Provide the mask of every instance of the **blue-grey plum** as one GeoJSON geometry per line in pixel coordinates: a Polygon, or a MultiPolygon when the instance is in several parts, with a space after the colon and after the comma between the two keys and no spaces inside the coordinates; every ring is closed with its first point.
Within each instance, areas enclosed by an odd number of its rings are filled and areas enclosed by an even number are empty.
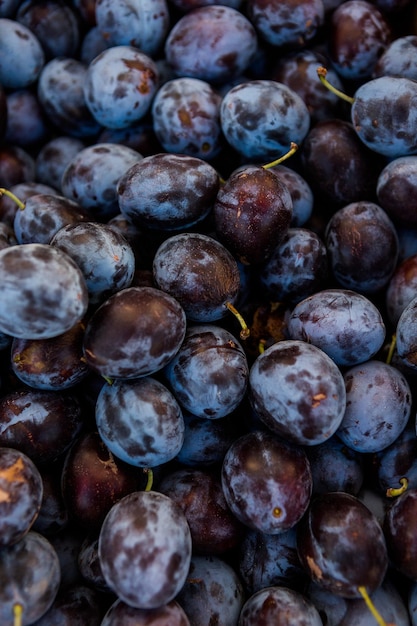
{"type": "Polygon", "coordinates": [[[276,434],[299,445],[316,445],[325,441],[335,433],[343,419],[346,406],[346,391],[342,373],[332,359],[321,349],[304,341],[291,339],[276,342],[258,356],[250,369],[249,382],[249,396],[253,409],[262,422],[276,434]]]}
{"type": "Polygon", "coordinates": [[[366,361],[376,355],[383,346],[386,335],[386,329],[383,316],[375,304],[367,297],[349,289],[329,288],[314,293],[297,303],[288,317],[288,334],[291,339],[302,340],[317,346],[327,354],[340,366],[352,366],[366,361]]]}

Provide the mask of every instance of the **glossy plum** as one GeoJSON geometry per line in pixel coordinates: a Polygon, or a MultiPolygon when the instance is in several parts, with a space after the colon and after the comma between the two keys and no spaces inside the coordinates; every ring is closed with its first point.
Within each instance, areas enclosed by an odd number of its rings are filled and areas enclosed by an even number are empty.
{"type": "Polygon", "coordinates": [[[261,623],[273,623],[277,626],[284,626],[289,623],[288,620],[292,623],[302,624],[306,626],[322,626],[322,621],[319,612],[312,602],[304,596],[301,592],[281,586],[270,586],[253,593],[246,601],[239,617],[238,626],[256,626],[261,623]]]}
{"type": "Polygon", "coordinates": [[[271,433],[260,430],[254,430],[239,437],[230,447],[224,458],[221,475],[223,489],[227,504],[231,510],[241,522],[250,528],[270,534],[280,533],[294,527],[304,514],[309,504],[312,487],[312,480],[310,466],[306,455],[302,447],[287,443],[271,433]]]}
{"type": "Polygon", "coordinates": [[[8,89],[18,89],[25,88],[36,83],[45,64],[45,54],[41,44],[37,36],[26,26],[17,22],[13,19],[5,17],[0,17],[0,81],[3,86],[8,89]]]}

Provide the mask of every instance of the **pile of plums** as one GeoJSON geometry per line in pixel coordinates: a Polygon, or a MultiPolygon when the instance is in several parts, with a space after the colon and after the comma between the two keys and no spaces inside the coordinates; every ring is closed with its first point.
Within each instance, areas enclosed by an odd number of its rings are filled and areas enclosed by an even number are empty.
{"type": "Polygon", "coordinates": [[[417,626],[417,11],[412,0],[0,0],[0,622],[2,626],[385,626],[417,626]]]}

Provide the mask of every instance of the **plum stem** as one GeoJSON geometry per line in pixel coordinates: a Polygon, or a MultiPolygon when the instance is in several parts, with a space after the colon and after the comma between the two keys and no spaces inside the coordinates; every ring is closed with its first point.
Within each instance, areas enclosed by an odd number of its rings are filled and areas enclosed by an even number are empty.
{"type": "Polygon", "coordinates": [[[13,611],[14,623],[13,621],[14,626],[22,626],[22,618],[23,608],[21,604],[19,603],[15,603],[13,607],[13,611]]]}
{"type": "Polygon", "coordinates": [[[393,624],[389,624],[385,621],[377,610],[372,601],[365,587],[366,586],[358,586],[358,590],[365,602],[369,610],[375,619],[379,626],[394,626],[393,624]]]}
{"type": "Polygon", "coordinates": [[[340,98],[353,105],[355,99],[352,97],[346,94],[337,88],[332,85],[327,79],[327,69],[321,66],[317,70],[318,77],[324,86],[330,91],[340,98]]]}
{"type": "Polygon", "coordinates": [[[290,157],[298,150],[298,146],[295,142],[291,142],[290,147],[290,149],[283,155],[277,159],[269,163],[262,165],[263,170],[264,169],[268,169],[280,164],[284,161],[288,159],[290,157]]]}
{"type": "Polygon", "coordinates": [[[4,195],[8,197],[16,203],[21,210],[25,209],[25,204],[12,192],[4,188],[0,188],[0,198],[3,194],[4,195]]]}
{"type": "Polygon", "coordinates": [[[394,353],[396,345],[396,335],[395,332],[392,336],[391,342],[389,348],[386,360],[386,364],[390,364],[392,360],[394,353]]]}
{"type": "Polygon", "coordinates": [[[243,340],[248,338],[250,335],[250,330],[247,325],[243,317],[237,310],[232,303],[226,301],[225,305],[228,310],[236,317],[239,322],[241,326],[240,338],[243,340]]]}
{"type": "Polygon", "coordinates": [[[153,483],[153,470],[150,468],[144,468],[144,470],[143,470],[147,475],[147,482],[145,487],[145,491],[149,491],[152,489],[153,483]]]}
{"type": "Polygon", "coordinates": [[[408,480],[405,476],[399,480],[401,487],[395,488],[388,488],[386,491],[386,496],[389,497],[394,497],[398,496],[402,494],[407,490],[408,486],[408,480]]]}

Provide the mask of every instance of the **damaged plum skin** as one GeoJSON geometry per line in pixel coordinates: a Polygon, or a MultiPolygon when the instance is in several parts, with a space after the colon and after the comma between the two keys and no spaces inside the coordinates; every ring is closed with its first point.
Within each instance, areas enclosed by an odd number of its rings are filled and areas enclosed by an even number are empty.
{"type": "Polygon", "coordinates": [[[297,527],[297,547],[300,560],[313,581],[332,593],[347,598],[361,598],[359,587],[365,587],[369,595],[380,586],[385,576],[388,566],[387,548],[382,528],[379,521],[366,505],[353,495],[342,492],[332,492],[313,497],[307,512],[297,527]]]}

